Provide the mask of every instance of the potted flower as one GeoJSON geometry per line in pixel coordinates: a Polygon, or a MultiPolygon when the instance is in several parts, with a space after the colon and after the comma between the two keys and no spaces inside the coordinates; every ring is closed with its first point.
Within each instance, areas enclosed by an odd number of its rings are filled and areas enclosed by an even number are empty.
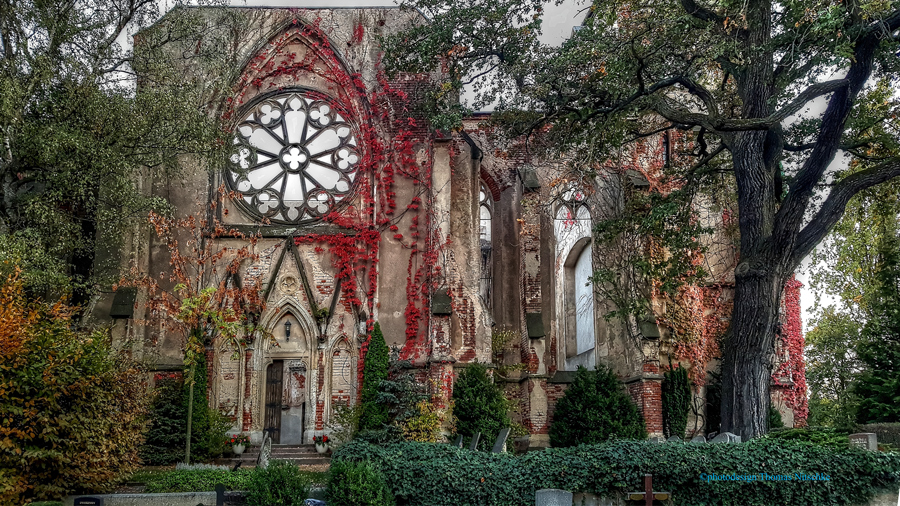
{"type": "Polygon", "coordinates": [[[242,433],[230,436],[230,443],[232,450],[235,455],[240,455],[244,452],[250,441],[248,436],[242,433]]]}
{"type": "Polygon", "coordinates": [[[314,436],[313,441],[315,445],[316,450],[319,454],[323,454],[327,451],[330,444],[330,438],[326,435],[321,435],[319,436],[314,436]]]}

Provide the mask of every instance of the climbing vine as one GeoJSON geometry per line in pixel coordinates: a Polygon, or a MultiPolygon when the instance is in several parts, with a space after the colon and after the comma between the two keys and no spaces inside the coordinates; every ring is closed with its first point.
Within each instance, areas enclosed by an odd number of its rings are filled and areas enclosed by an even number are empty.
{"type": "Polygon", "coordinates": [[[782,303],[782,317],[780,337],[780,347],[783,352],[780,363],[772,375],[776,385],[785,384],[790,386],[781,389],[782,396],[786,404],[794,412],[794,426],[804,426],[809,415],[808,405],[804,355],[805,340],[802,331],[802,321],[800,315],[800,288],[802,284],[792,277],[785,285],[782,303]],[[779,381],[783,379],[790,380],[785,382],[779,381]]]}
{"type": "MultiPolygon", "coordinates": [[[[380,71],[369,82],[360,74],[346,71],[321,25],[321,18],[301,21],[301,10],[293,10],[292,27],[273,39],[253,56],[236,85],[233,98],[228,100],[222,118],[228,124],[242,106],[259,93],[279,90],[294,83],[315,80],[336,93],[348,117],[357,119],[361,147],[357,181],[352,194],[345,201],[348,205],[323,217],[323,221],[339,227],[342,231],[306,233],[295,237],[293,243],[314,245],[317,252],[327,252],[341,291],[341,301],[349,312],[367,308],[367,328],[370,333],[378,309],[374,303],[378,280],[378,259],[386,244],[393,243],[409,251],[406,286],[405,341],[399,359],[413,359],[425,349],[425,334],[430,318],[429,303],[440,269],[437,263],[444,244],[435,225],[431,201],[432,147],[427,125],[410,114],[412,99],[409,92],[429,77],[425,75],[405,75],[392,82],[380,71]],[[398,180],[408,181],[404,188],[414,188],[412,195],[404,191],[405,202],[401,202],[396,187],[398,180]],[[298,41],[306,50],[297,48],[298,41]]],[[[363,24],[357,22],[347,43],[351,47],[362,44],[366,34],[363,24]]],[[[361,381],[368,341],[361,346],[357,370],[361,381]]],[[[324,92],[306,92],[313,96],[324,92]]]]}

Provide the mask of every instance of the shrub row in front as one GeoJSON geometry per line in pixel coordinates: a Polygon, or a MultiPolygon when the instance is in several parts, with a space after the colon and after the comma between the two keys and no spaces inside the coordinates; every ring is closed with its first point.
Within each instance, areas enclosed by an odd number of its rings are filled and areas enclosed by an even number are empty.
{"type": "Polygon", "coordinates": [[[841,505],[863,503],[881,488],[896,485],[900,479],[900,454],[869,452],[857,449],[835,449],[788,441],[761,439],[742,444],[653,443],[645,441],[618,441],[567,448],[555,448],[519,456],[470,451],[445,445],[406,442],[380,447],[356,440],[339,448],[332,459],[335,464],[344,461],[369,461],[382,473],[398,504],[414,506],[467,505],[533,505],[536,489],[551,488],[587,492],[609,497],[641,488],[644,473],[653,474],[654,489],[671,491],[676,505],[841,505]],[[791,478],[790,480],[714,481],[710,476],[730,476],[759,477],[760,473],[791,478]],[[820,480],[798,480],[800,476],[819,476],[820,480]]]}

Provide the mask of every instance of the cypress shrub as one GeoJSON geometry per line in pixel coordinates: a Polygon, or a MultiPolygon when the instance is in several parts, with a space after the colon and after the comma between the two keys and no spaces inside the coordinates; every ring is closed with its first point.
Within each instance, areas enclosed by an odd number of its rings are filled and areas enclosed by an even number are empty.
{"type": "Polygon", "coordinates": [[[364,360],[364,366],[363,381],[360,398],[361,402],[361,411],[359,425],[360,431],[382,429],[388,420],[387,411],[384,405],[378,402],[379,391],[381,383],[388,378],[389,351],[378,322],[376,322],[369,340],[368,348],[364,360]]]}
{"type": "Polygon", "coordinates": [[[454,403],[453,411],[456,418],[456,432],[466,437],[471,437],[477,432],[481,432],[481,439],[479,443],[479,448],[486,450],[490,449],[500,430],[511,426],[509,415],[510,402],[505,398],[501,389],[488,377],[486,366],[478,363],[472,363],[460,372],[453,386],[452,398],[454,403]]]}
{"type": "Polygon", "coordinates": [[[680,438],[685,437],[688,417],[691,405],[691,390],[687,370],[679,363],[677,368],[670,369],[664,373],[664,379],[662,385],[662,401],[664,430],[666,437],[676,436],[680,438]]]}
{"type": "Polygon", "coordinates": [[[144,444],[140,450],[140,457],[145,465],[157,466],[169,464],[183,459],[186,433],[186,411],[183,401],[183,383],[174,379],[165,379],[157,381],[154,398],[150,410],[150,421],[144,444]]]}
{"type": "Polygon", "coordinates": [[[647,437],[643,420],[635,404],[626,392],[622,383],[608,367],[600,365],[594,370],[588,370],[583,367],[578,368],[573,382],[566,391],[563,397],[558,401],[549,433],[551,446],[560,447],[599,443],[612,438],[635,439],[643,439],[647,437]]]}

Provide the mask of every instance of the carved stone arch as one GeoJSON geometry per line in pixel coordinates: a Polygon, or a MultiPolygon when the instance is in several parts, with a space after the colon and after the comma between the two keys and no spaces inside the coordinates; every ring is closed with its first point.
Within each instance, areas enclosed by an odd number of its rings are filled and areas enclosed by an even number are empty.
{"type": "MultiPolygon", "coordinates": [[[[295,317],[301,328],[297,329],[297,337],[301,333],[307,341],[309,351],[315,350],[315,338],[318,334],[316,323],[308,311],[293,297],[287,296],[271,303],[260,319],[260,327],[269,331],[277,331],[275,324],[283,318],[285,314],[289,313],[295,317]]],[[[269,339],[257,339],[255,345],[257,353],[262,354],[269,351],[268,345],[269,339]]]]}
{"type": "MultiPolygon", "coordinates": [[[[299,43],[307,47],[316,61],[320,62],[327,68],[319,69],[307,69],[302,72],[312,77],[339,76],[339,79],[330,78],[329,83],[306,86],[325,95],[329,95],[342,102],[346,101],[362,124],[370,121],[372,108],[367,96],[351,84],[353,71],[348,63],[338,51],[332,48],[341,47],[319,30],[311,28],[313,24],[300,19],[297,24],[290,20],[279,25],[253,44],[254,50],[247,55],[241,67],[241,74],[234,86],[235,97],[231,103],[232,107],[240,108],[255,97],[273,89],[299,86],[296,82],[278,82],[277,79],[285,74],[285,69],[268,63],[278,60],[280,51],[291,44],[299,43]]],[[[233,117],[232,121],[239,121],[238,117],[233,117]]]]}
{"type": "MultiPolygon", "coordinates": [[[[263,51],[275,52],[271,49],[275,49],[284,44],[283,37],[292,35],[311,41],[316,47],[339,48],[333,39],[314,26],[315,22],[305,19],[302,12],[295,12],[292,16],[276,24],[268,30],[259,32],[260,36],[246,45],[251,49],[244,58],[240,65],[240,69],[248,69],[253,61],[258,58],[263,51]]],[[[339,51],[332,50],[330,52],[340,66],[343,73],[349,74],[351,67],[339,51]]],[[[260,62],[258,66],[262,67],[264,63],[260,62]]]]}
{"type": "Polygon", "coordinates": [[[326,355],[326,381],[325,390],[327,394],[325,400],[325,411],[330,417],[337,405],[352,406],[356,401],[358,390],[356,369],[354,365],[358,359],[357,350],[349,336],[342,334],[333,340],[326,355]]]}

